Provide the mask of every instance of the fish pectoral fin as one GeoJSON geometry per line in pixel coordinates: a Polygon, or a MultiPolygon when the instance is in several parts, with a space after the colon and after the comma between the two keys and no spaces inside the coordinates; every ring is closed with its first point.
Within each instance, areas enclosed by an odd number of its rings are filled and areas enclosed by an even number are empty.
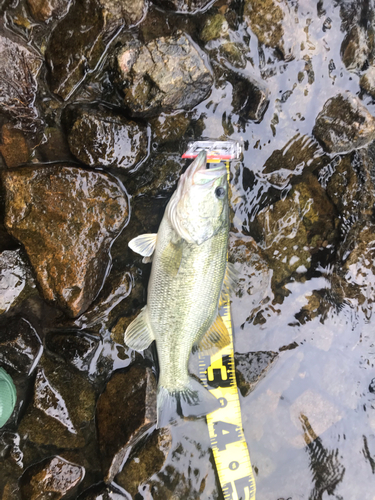
{"type": "Polygon", "coordinates": [[[128,245],[133,251],[145,257],[150,257],[154,252],[156,244],[157,238],[157,233],[146,233],[148,234],[143,234],[131,240],[128,245]]]}
{"type": "Polygon", "coordinates": [[[152,342],[155,338],[154,334],[148,320],[147,305],[141,311],[137,317],[133,320],[127,328],[125,332],[125,342],[127,346],[134,350],[138,351],[142,351],[146,349],[152,342]]]}
{"type": "Polygon", "coordinates": [[[222,287],[219,303],[219,308],[223,306],[227,302],[229,298],[236,289],[237,287],[238,277],[239,273],[233,264],[227,261],[227,265],[225,274],[222,287]]]}
{"type": "Polygon", "coordinates": [[[200,351],[211,355],[219,351],[230,343],[230,338],[229,333],[225,325],[221,316],[217,315],[216,319],[209,329],[205,334],[199,343],[198,347],[200,351]]]}

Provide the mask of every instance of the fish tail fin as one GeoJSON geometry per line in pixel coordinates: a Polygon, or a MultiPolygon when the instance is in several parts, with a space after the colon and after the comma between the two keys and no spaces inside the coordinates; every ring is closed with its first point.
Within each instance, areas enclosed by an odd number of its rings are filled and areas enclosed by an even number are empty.
{"type": "Polygon", "coordinates": [[[203,385],[190,376],[187,383],[183,389],[170,391],[166,388],[162,386],[158,386],[157,403],[157,428],[163,427],[176,420],[179,415],[185,417],[198,417],[203,416],[216,410],[221,406],[216,397],[211,394],[203,385]]]}

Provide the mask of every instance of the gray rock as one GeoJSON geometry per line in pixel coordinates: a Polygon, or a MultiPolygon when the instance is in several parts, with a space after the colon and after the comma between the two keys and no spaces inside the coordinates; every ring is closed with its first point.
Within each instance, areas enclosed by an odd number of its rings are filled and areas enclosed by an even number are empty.
{"type": "Polygon", "coordinates": [[[6,322],[1,328],[0,349],[0,363],[5,365],[22,374],[30,375],[36,366],[42,352],[42,343],[36,331],[29,322],[22,318],[15,318],[6,322]]]}
{"type": "Polygon", "coordinates": [[[34,105],[37,89],[37,83],[36,78],[39,72],[42,62],[41,58],[29,49],[17,42],[4,36],[0,36],[0,110],[6,113],[13,121],[15,126],[26,131],[36,131],[40,124],[37,111],[34,105]]]}
{"type": "Polygon", "coordinates": [[[27,3],[33,16],[36,20],[44,22],[49,21],[53,19],[60,19],[66,15],[70,7],[72,0],[27,0],[27,3]]]}
{"type": "Polygon", "coordinates": [[[130,169],[147,156],[147,133],[146,126],[137,123],[115,113],[105,109],[95,110],[87,110],[83,109],[78,111],[75,119],[70,128],[68,135],[69,146],[72,153],[81,161],[90,166],[102,166],[100,167],[112,166],[125,169],[130,169]]]}
{"type": "Polygon", "coordinates": [[[59,456],[53,456],[26,469],[20,480],[22,500],[34,500],[49,499],[58,500],[69,493],[80,483],[84,476],[85,472],[84,467],[68,461],[59,456]]]}
{"type": "Polygon", "coordinates": [[[96,418],[101,459],[105,482],[110,483],[116,475],[138,442],[143,439],[156,423],[156,383],[155,378],[150,369],[135,365],[130,368],[126,373],[115,372],[106,387],[105,391],[99,398],[97,405],[96,418]]]}
{"type": "Polygon", "coordinates": [[[174,36],[157,38],[144,45],[137,42],[133,42],[121,48],[117,55],[118,84],[124,94],[124,104],[134,116],[149,116],[156,115],[162,111],[169,112],[180,108],[189,109],[201,102],[209,93],[213,83],[213,79],[200,54],[183,33],[179,32],[174,36]]]}
{"type": "Polygon", "coordinates": [[[323,109],[318,115],[313,130],[313,134],[322,145],[325,151],[331,153],[346,153],[358,148],[364,147],[375,139],[375,120],[366,107],[361,102],[358,98],[348,93],[344,94],[339,94],[334,97],[329,99],[324,105],[323,109]]]}
{"type": "Polygon", "coordinates": [[[35,283],[29,266],[24,260],[19,249],[17,250],[6,250],[0,253],[0,315],[6,312],[20,301],[28,296],[35,288],[35,283]]]}
{"type": "Polygon", "coordinates": [[[211,0],[153,0],[153,3],[165,9],[183,13],[190,13],[192,14],[201,11],[213,1],[211,0]]]}
{"type": "Polygon", "coordinates": [[[89,73],[95,69],[113,40],[120,26],[124,25],[128,26],[138,23],[142,18],[146,5],[144,0],[139,0],[135,2],[131,0],[83,0],[74,3],[69,12],[53,31],[46,52],[46,60],[49,67],[49,83],[52,91],[60,96],[65,100],[72,94],[89,73]]]}
{"type": "Polygon", "coordinates": [[[234,353],[236,376],[238,386],[243,397],[245,397],[252,392],[257,384],[266,374],[274,363],[279,353],[274,352],[258,351],[259,352],[239,353],[234,353]]]}

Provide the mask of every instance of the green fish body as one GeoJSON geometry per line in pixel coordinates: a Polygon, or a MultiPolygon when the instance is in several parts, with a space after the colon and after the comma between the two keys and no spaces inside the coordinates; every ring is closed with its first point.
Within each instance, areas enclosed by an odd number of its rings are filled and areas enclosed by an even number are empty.
{"type": "Polygon", "coordinates": [[[13,412],[16,402],[16,389],[12,379],[4,369],[0,367],[0,428],[4,426],[9,419],[13,412]]]}
{"type": "Polygon", "coordinates": [[[218,401],[195,379],[190,376],[188,370],[189,358],[194,345],[209,351],[222,347],[229,342],[229,337],[218,311],[220,299],[226,280],[229,221],[227,172],[224,167],[206,170],[206,155],[203,151],[196,159],[181,178],[178,187],[167,207],[157,235],[143,235],[131,241],[129,246],[146,257],[152,256],[152,269],[148,287],[147,304],[125,332],[125,343],[138,351],[145,349],[155,339],[160,369],[157,400],[158,428],[175,419],[177,412],[184,416],[198,416],[206,414],[218,408],[218,401]]]}

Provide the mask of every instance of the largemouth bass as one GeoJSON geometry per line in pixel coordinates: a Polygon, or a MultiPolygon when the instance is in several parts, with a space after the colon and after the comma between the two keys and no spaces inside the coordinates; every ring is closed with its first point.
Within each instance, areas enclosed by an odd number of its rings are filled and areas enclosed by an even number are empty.
{"type": "Polygon", "coordinates": [[[227,173],[225,166],[207,169],[206,152],[202,151],[181,177],[177,187],[168,204],[157,234],[146,234],[133,239],[129,244],[130,248],[144,256],[146,260],[152,258],[152,268],[148,287],[147,304],[125,332],[125,341],[128,346],[138,351],[145,350],[155,339],[160,369],[157,398],[157,426],[161,427],[176,419],[177,414],[184,416],[201,416],[218,409],[218,400],[188,373],[188,364],[193,345],[205,351],[213,352],[229,344],[229,335],[218,312],[221,294],[226,294],[230,281],[230,273],[226,273],[229,218],[227,173]]]}

